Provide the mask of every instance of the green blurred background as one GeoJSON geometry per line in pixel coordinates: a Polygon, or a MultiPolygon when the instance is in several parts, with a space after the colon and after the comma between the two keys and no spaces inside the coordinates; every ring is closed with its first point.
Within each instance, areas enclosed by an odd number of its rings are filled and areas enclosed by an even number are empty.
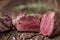
{"type": "Polygon", "coordinates": [[[29,12],[35,12],[40,11],[41,13],[51,10],[51,11],[55,11],[60,12],[60,0],[1,0],[0,3],[0,16],[5,14],[5,13],[9,15],[14,19],[19,13],[20,12],[24,9],[26,9],[24,8],[28,9],[29,12]]]}

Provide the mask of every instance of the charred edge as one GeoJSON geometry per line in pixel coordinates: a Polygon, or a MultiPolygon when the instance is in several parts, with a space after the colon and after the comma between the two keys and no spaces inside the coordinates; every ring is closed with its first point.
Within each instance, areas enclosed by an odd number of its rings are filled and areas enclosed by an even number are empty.
{"type": "Polygon", "coordinates": [[[0,22],[2,23],[8,28],[9,28],[6,24],[1,21],[0,22]]]}

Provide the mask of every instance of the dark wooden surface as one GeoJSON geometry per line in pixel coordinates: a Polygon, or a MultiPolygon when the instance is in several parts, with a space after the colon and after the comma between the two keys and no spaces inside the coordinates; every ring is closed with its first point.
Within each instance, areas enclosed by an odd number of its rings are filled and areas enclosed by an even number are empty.
{"type": "MultiPolygon", "coordinates": [[[[38,33],[33,33],[29,32],[31,33],[25,32],[19,32],[16,30],[10,30],[12,31],[1,33],[0,34],[0,40],[38,40],[38,38],[41,40],[43,36],[40,35],[40,37],[36,35],[38,35],[38,33]]],[[[50,39],[46,37],[45,40],[60,40],[60,36],[57,37],[52,39],[50,39]]]]}

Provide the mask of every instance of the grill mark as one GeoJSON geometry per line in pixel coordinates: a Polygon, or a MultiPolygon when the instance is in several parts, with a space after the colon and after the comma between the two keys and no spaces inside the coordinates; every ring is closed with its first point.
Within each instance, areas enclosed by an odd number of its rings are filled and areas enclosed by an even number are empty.
{"type": "Polygon", "coordinates": [[[5,25],[6,28],[9,28],[4,22],[0,21],[1,23],[5,25]]]}
{"type": "Polygon", "coordinates": [[[9,29],[3,24],[1,24],[0,29],[1,33],[3,31],[5,31],[9,29]]]}

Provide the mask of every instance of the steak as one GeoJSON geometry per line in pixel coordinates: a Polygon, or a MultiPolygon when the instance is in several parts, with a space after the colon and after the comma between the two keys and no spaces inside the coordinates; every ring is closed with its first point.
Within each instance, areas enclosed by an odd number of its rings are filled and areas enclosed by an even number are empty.
{"type": "Polygon", "coordinates": [[[0,20],[0,32],[2,32],[10,30],[13,25],[12,23],[12,19],[9,17],[11,16],[5,15],[1,17],[0,20]]]}
{"type": "Polygon", "coordinates": [[[59,36],[60,34],[60,13],[56,13],[55,16],[54,26],[55,26],[53,31],[51,35],[52,36],[59,36]]]}
{"type": "Polygon", "coordinates": [[[55,12],[50,11],[46,13],[45,13],[42,18],[40,26],[40,32],[42,35],[52,37],[53,36],[60,35],[60,31],[59,33],[60,29],[60,25],[59,27],[60,21],[59,22],[60,18],[60,14],[59,13],[55,13],[55,12]]]}
{"type": "Polygon", "coordinates": [[[40,32],[45,36],[50,36],[53,30],[54,22],[54,17],[55,13],[53,12],[48,12],[43,15],[40,27],[40,32]]]}
{"type": "Polygon", "coordinates": [[[25,16],[27,17],[22,17],[21,19],[17,21],[16,26],[17,30],[20,31],[28,31],[35,32],[39,32],[40,21],[39,18],[32,16],[25,16]]]}

